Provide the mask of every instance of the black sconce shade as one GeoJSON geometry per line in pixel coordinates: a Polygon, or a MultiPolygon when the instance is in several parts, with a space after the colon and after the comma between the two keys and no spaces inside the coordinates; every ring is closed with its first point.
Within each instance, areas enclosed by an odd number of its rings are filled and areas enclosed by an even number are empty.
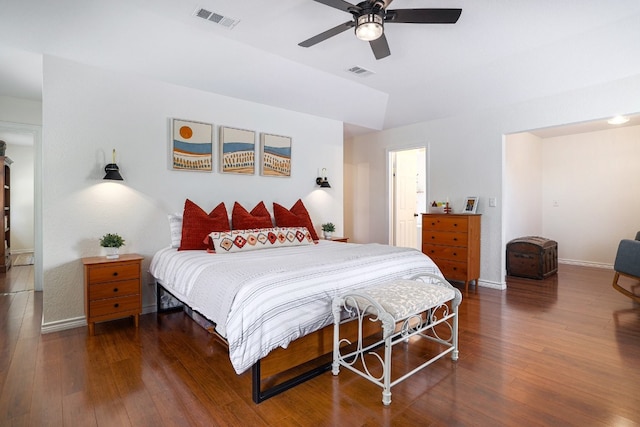
{"type": "Polygon", "coordinates": [[[103,179],[106,180],[117,180],[122,181],[123,179],[119,171],[119,169],[116,163],[115,162],[115,149],[113,149],[113,163],[107,164],[105,167],[105,172],[106,174],[103,179]]]}

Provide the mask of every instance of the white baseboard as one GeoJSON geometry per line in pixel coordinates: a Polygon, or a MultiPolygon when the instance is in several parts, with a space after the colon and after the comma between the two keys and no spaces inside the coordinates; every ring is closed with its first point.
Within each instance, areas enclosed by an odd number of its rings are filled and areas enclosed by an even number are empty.
{"type": "Polygon", "coordinates": [[[86,318],[83,316],[75,318],[62,320],[53,322],[43,323],[41,327],[41,333],[46,334],[81,327],[86,327],[87,325],[86,318]]]}
{"type": "Polygon", "coordinates": [[[573,265],[591,267],[607,269],[612,270],[613,268],[612,264],[592,262],[576,260],[564,259],[558,259],[558,263],[561,264],[573,265]]]}
{"type": "Polygon", "coordinates": [[[479,280],[478,283],[479,286],[484,287],[501,290],[506,290],[507,286],[506,287],[506,282],[498,282],[482,280],[479,280]]]}

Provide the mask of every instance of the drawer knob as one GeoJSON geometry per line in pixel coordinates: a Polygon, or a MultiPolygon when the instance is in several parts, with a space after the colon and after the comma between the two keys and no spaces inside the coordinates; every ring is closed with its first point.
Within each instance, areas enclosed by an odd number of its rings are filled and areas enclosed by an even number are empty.
{"type": "Polygon", "coordinates": [[[117,287],[113,289],[113,292],[118,292],[119,290],[117,287]]]}
{"type": "Polygon", "coordinates": [[[457,253],[455,252],[453,252],[453,256],[457,256],[457,253]]]}
{"type": "Polygon", "coordinates": [[[119,303],[115,303],[114,306],[114,308],[118,308],[119,307],[119,303]]]}
{"type": "Polygon", "coordinates": [[[456,223],[454,223],[453,226],[456,227],[459,225],[456,223]]]}
{"type": "Polygon", "coordinates": [[[454,241],[457,241],[459,239],[457,238],[453,238],[454,241]]]}
{"type": "Polygon", "coordinates": [[[114,278],[116,276],[118,276],[118,272],[114,272],[113,274],[114,278]]]}

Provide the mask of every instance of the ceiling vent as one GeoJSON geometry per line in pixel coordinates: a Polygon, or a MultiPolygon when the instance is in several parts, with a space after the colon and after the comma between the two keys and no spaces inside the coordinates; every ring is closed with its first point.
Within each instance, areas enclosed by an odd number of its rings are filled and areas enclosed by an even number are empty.
{"type": "Polygon", "coordinates": [[[360,77],[366,77],[371,75],[375,73],[374,72],[358,66],[354,66],[346,70],[347,72],[351,73],[360,77]]]}
{"type": "Polygon", "coordinates": [[[214,12],[209,11],[203,8],[198,7],[194,12],[194,16],[201,18],[220,25],[228,29],[233,29],[241,20],[221,15],[214,12]]]}

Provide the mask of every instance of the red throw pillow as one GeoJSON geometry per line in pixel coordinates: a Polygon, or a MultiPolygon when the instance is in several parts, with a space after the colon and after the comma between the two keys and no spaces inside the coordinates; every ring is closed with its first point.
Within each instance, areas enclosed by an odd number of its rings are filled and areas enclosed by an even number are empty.
{"type": "Polygon", "coordinates": [[[299,199],[292,207],[290,211],[277,203],[273,203],[275,221],[277,227],[306,227],[310,233],[314,241],[318,241],[319,239],[308,212],[305,207],[301,199],[299,199]]]}
{"type": "Polygon", "coordinates": [[[227,211],[224,203],[221,203],[208,214],[197,205],[186,198],[183,215],[182,236],[180,247],[177,250],[206,250],[207,246],[204,242],[209,233],[216,231],[230,231],[227,211]]]}
{"type": "Polygon", "coordinates": [[[273,226],[271,216],[262,200],[260,203],[253,208],[251,212],[249,212],[241,205],[237,202],[235,202],[232,212],[232,226],[234,230],[256,229],[267,228],[272,228],[273,226]]]}

